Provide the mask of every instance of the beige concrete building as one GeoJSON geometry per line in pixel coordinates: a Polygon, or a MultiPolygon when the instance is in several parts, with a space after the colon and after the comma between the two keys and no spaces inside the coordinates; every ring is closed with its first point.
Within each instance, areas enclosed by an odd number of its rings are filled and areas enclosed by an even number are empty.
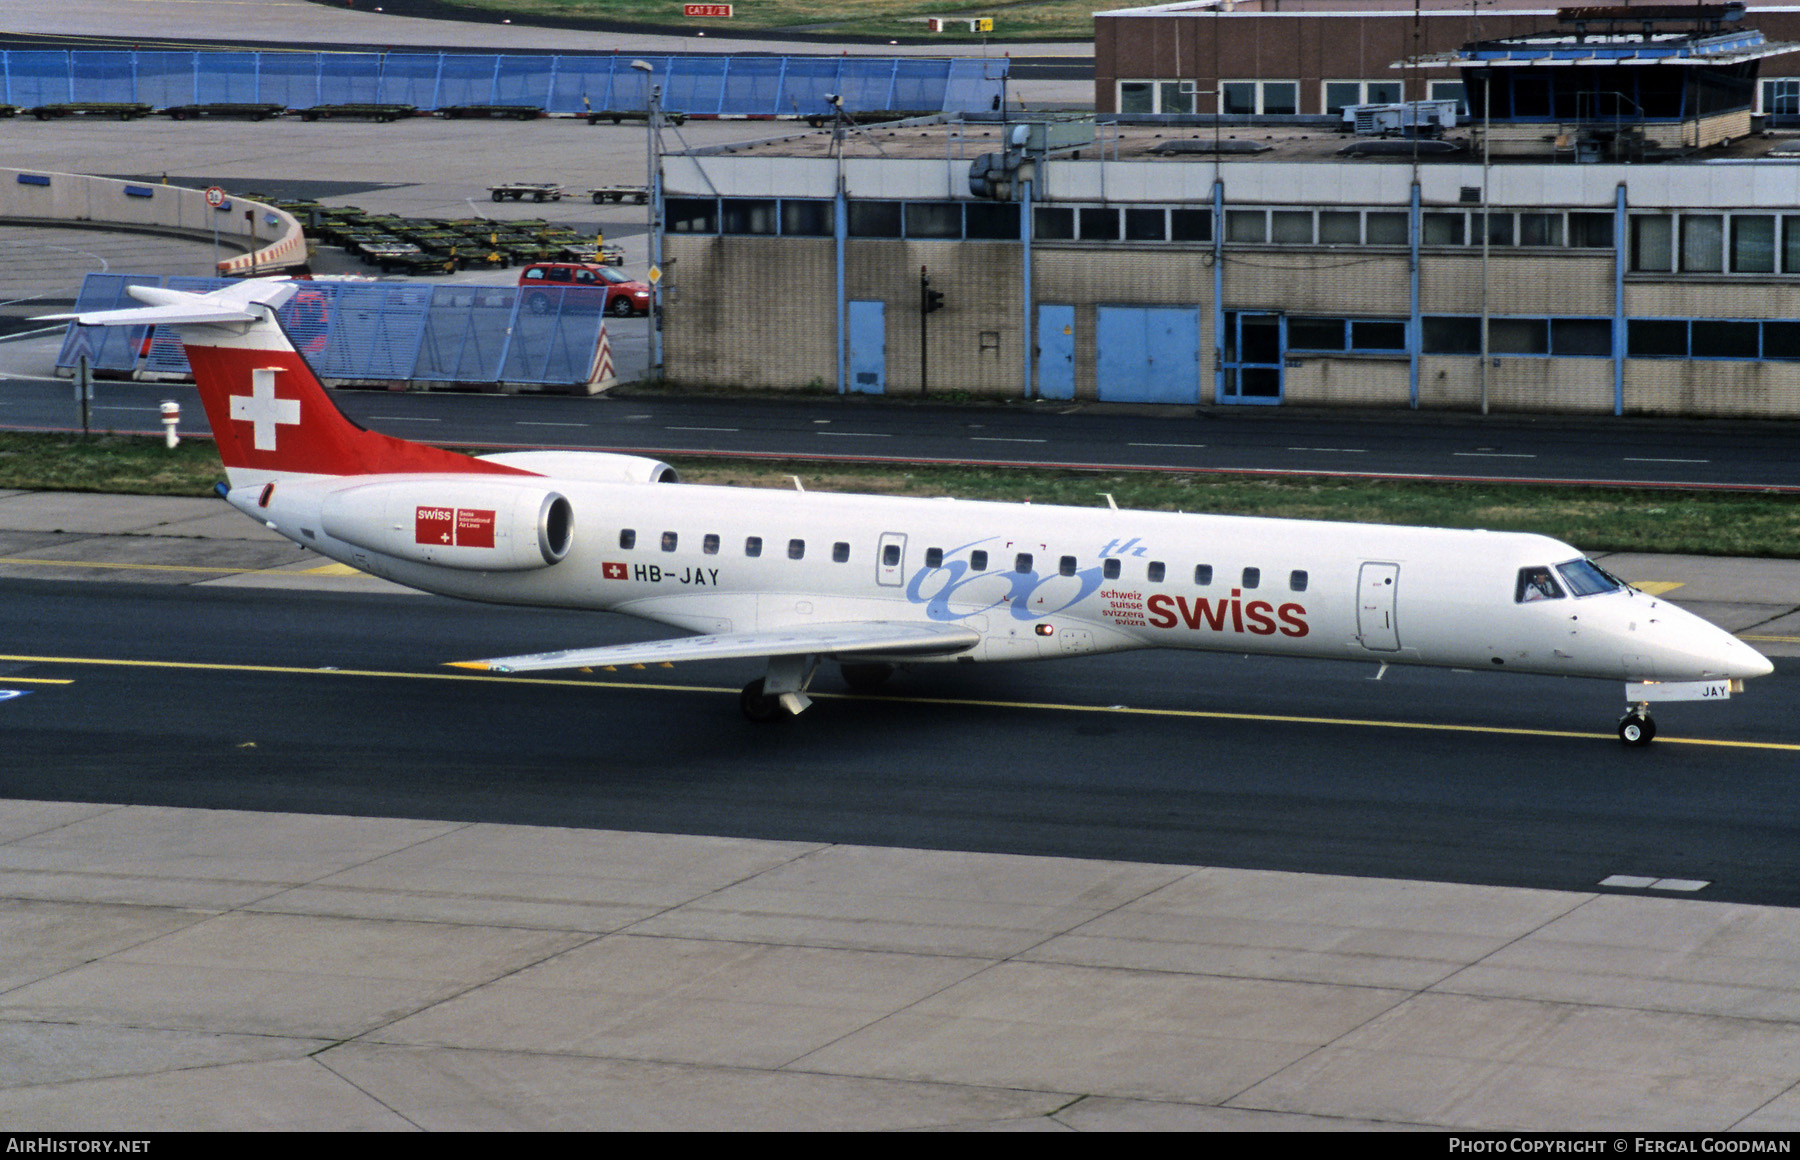
{"type": "Polygon", "coordinates": [[[968,124],[851,134],[837,157],[828,133],[728,152],[673,153],[663,159],[666,374],[689,383],[914,395],[955,391],[1029,399],[1769,417],[1800,417],[1800,159],[1769,134],[1660,164],[1494,161],[1469,151],[1412,155],[1339,156],[1347,137],[1289,128],[1241,132],[1100,124],[1080,147],[1002,150],[1021,126],[968,124]],[[924,311],[922,277],[943,297],[941,310],[924,311]]]}

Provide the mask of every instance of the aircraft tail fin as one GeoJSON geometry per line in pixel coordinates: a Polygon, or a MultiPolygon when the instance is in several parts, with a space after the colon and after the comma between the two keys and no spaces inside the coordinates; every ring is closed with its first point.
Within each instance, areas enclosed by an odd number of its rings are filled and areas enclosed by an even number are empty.
{"type": "Polygon", "coordinates": [[[299,289],[292,281],[263,279],[236,283],[205,294],[137,285],[127,288],[145,307],[51,316],[72,319],[82,325],[170,325],[182,341],[223,462],[234,488],[292,476],[340,476],[407,472],[531,474],[513,468],[367,430],[343,415],[280,325],[275,312],[299,289]]]}

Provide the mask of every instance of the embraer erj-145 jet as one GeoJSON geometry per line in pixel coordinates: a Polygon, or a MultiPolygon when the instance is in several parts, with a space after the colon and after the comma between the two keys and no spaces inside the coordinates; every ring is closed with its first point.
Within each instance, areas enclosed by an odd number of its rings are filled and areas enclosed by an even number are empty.
{"type": "Polygon", "coordinates": [[[741,692],[742,711],[759,721],[801,712],[818,665],[836,660],[851,687],[873,687],[899,664],[1027,660],[1160,647],[1602,678],[1626,682],[1620,738],[1636,746],[1651,740],[1650,701],[1724,698],[1773,668],[1758,652],[1708,622],[1621,583],[1565,543],[1527,534],[683,485],[663,462],[621,454],[529,450],[471,457],[370,432],[343,417],[276,320],[295,284],[263,279],[201,294],[132,286],[147,307],[77,315],[82,324],[175,326],[184,344],[230,483],[223,495],[234,507],[302,546],[364,571],[423,590],[483,601],[622,612],[702,635],[457,663],[500,672],[726,658],[764,658],[767,670],[741,692]]]}

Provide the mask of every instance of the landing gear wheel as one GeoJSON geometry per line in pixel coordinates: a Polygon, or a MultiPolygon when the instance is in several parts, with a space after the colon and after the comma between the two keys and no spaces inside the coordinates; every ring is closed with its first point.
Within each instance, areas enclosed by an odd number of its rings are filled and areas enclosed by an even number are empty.
{"type": "Polygon", "coordinates": [[[861,693],[872,692],[881,687],[892,675],[895,670],[893,665],[870,663],[845,663],[840,665],[841,675],[845,683],[852,691],[861,693]]]}
{"type": "Polygon", "coordinates": [[[740,695],[740,707],[746,718],[754,722],[767,723],[785,718],[788,714],[778,696],[764,694],[764,680],[759,678],[744,687],[740,695]]]}
{"type": "Polygon", "coordinates": [[[1626,713],[1620,720],[1618,730],[1620,740],[1626,745],[1632,747],[1641,747],[1649,745],[1655,735],[1654,721],[1647,715],[1634,711],[1626,713]]]}

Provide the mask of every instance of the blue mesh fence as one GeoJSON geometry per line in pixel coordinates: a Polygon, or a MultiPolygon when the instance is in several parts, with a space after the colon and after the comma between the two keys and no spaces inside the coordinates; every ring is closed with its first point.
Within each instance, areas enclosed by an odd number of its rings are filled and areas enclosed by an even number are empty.
{"type": "MultiPolygon", "coordinates": [[[[194,103],[272,103],[299,110],[322,104],[391,103],[430,109],[461,105],[526,104],[561,113],[643,110],[650,81],[626,56],[503,56],[490,54],[41,51],[0,51],[0,102],[27,107],[72,101],[141,102],[158,107],[194,103]]],[[[999,95],[1006,61],[854,57],[749,57],[697,55],[646,58],[668,111],[696,115],[797,115],[821,111],[826,93],[839,93],[850,111],[909,110],[953,112],[990,109],[999,95]]]]}
{"type": "MultiPolygon", "coordinates": [[[[283,328],[320,376],[327,379],[567,385],[586,381],[600,337],[603,297],[553,289],[556,300],[533,307],[521,301],[517,286],[426,285],[403,283],[305,282],[279,313],[283,328]]],[[[172,329],[79,327],[71,324],[56,362],[59,369],[71,370],[84,353],[95,370],[187,375],[190,366],[172,329]]],[[[124,291],[132,283],[204,292],[230,283],[222,279],[88,274],[74,308],[83,312],[143,305],[124,291]]]]}
{"type": "MultiPolygon", "coordinates": [[[[74,369],[84,354],[93,370],[120,371],[136,367],[149,327],[85,328],[70,324],[55,364],[60,368],[74,369]]],[[[78,311],[137,307],[144,304],[126,294],[127,285],[161,285],[162,280],[154,276],[143,276],[91,273],[85,277],[76,305],[78,311]]]]}

